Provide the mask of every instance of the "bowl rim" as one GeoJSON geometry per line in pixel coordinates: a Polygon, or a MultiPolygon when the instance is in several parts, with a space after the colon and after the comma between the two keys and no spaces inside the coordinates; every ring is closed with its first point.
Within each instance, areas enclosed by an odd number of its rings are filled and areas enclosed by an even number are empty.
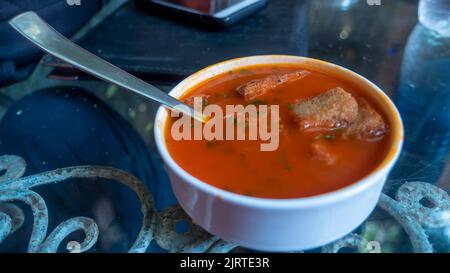
{"type": "MultiPolygon", "coordinates": [[[[232,203],[254,207],[260,207],[276,209],[299,208],[324,205],[345,199],[365,190],[387,175],[399,157],[403,145],[404,137],[404,127],[398,110],[390,98],[376,85],[364,77],[344,67],[314,58],[286,55],[258,55],[226,60],[209,66],[189,76],[174,87],[169,93],[170,94],[177,92],[182,88],[186,86],[182,94],[203,81],[196,81],[195,79],[203,74],[208,73],[223,66],[233,66],[234,69],[251,66],[248,62],[257,61],[262,61],[255,64],[287,64],[307,62],[326,67],[339,69],[340,72],[349,74],[357,80],[367,83],[383,101],[383,107],[388,107],[387,114],[392,115],[391,120],[393,120],[392,129],[393,138],[388,152],[382,162],[373,170],[363,178],[351,184],[336,190],[312,196],[286,199],[264,198],[243,195],[221,189],[202,181],[190,174],[175,162],[165,145],[164,132],[167,120],[168,110],[163,106],[159,106],[155,119],[154,134],[156,146],[165,164],[188,184],[208,194],[232,203]]],[[[224,70],[218,73],[211,76],[219,75],[228,72],[224,70]]]]}

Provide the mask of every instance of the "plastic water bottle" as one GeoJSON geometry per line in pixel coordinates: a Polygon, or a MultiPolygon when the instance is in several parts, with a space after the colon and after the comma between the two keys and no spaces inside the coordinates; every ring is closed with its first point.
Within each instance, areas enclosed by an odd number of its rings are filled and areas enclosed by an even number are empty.
{"type": "MultiPolygon", "coordinates": [[[[426,27],[422,24],[418,24],[411,34],[405,51],[401,73],[401,77],[397,94],[395,101],[402,116],[405,127],[405,137],[404,148],[399,161],[391,174],[391,178],[385,188],[391,192],[405,181],[421,181],[436,184],[444,178],[450,152],[450,37],[439,35],[433,30],[426,27]]],[[[438,252],[450,252],[450,224],[446,214],[430,214],[430,220],[438,222],[439,226],[425,229],[429,238],[433,245],[434,250],[438,252]]]]}
{"type": "Polygon", "coordinates": [[[444,36],[450,37],[450,0],[421,0],[419,6],[419,19],[422,24],[427,27],[435,31],[441,35],[444,36]]]}
{"type": "Polygon", "coordinates": [[[423,177],[422,181],[435,183],[441,178],[446,159],[450,154],[450,37],[438,35],[422,24],[418,24],[410,35],[404,55],[399,86],[395,101],[402,116],[405,128],[405,139],[403,155],[395,171],[397,176],[403,178],[405,174],[415,173],[415,177],[423,177]]]}

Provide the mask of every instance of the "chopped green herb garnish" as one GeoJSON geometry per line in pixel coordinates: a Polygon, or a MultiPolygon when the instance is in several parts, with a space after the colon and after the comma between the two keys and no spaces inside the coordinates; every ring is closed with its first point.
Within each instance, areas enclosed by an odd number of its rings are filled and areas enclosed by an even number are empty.
{"type": "Polygon", "coordinates": [[[333,134],[326,134],[324,137],[328,140],[332,141],[336,140],[336,136],[333,134]]]}
{"type": "Polygon", "coordinates": [[[288,103],[288,109],[293,110],[294,108],[294,104],[290,103],[288,103]]]}
{"type": "Polygon", "coordinates": [[[224,93],[223,96],[224,99],[228,99],[229,98],[229,94],[228,93],[224,93]]]}
{"type": "Polygon", "coordinates": [[[328,140],[330,141],[334,141],[336,140],[336,136],[333,134],[320,134],[316,136],[310,141],[313,142],[317,141],[323,138],[328,140]]]}

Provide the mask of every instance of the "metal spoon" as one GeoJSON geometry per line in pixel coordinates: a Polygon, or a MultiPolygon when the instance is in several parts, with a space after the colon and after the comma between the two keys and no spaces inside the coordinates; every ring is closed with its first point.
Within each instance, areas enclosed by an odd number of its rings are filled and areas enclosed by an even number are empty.
{"type": "Polygon", "coordinates": [[[196,111],[191,107],[170,96],[164,92],[153,86],[98,57],[75,44],[55,30],[34,12],[26,12],[18,15],[9,21],[10,25],[21,34],[37,46],[48,53],[94,76],[117,85],[123,88],[136,93],[165,105],[174,110],[188,115],[204,123],[207,119],[203,114],[196,111]]]}

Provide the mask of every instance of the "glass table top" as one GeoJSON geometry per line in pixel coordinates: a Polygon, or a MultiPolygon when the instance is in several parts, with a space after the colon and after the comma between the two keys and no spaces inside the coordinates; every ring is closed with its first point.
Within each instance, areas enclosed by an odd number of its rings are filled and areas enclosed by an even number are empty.
{"type": "MultiPolygon", "coordinates": [[[[0,252],[48,251],[131,252],[206,252],[249,251],[210,235],[192,223],[177,205],[153,141],[153,121],[157,105],[123,91],[112,85],[96,81],[66,81],[45,78],[50,69],[39,64],[29,80],[0,89],[0,155],[1,177],[0,190],[7,190],[0,200],[0,252]],[[142,189],[143,182],[150,190],[142,189]],[[62,170],[58,168],[82,166],[62,170]],[[111,166],[115,170],[97,166],[111,166]],[[140,182],[127,174],[133,174],[140,182]],[[46,227],[39,231],[36,227],[46,227]]],[[[308,45],[308,56],[342,65],[362,75],[381,87],[392,99],[400,111],[405,127],[405,144],[399,160],[387,180],[379,205],[362,225],[344,238],[332,244],[309,252],[450,252],[450,103],[450,38],[441,36],[418,23],[417,14],[418,2],[405,0],[380,0],[380,6],[365,0],[309,0],[308,45]]],[[[168,91],[173,85],[159,86],[168,91]]],[[[131,8],[127,4],[120,9],[131,8]]]]}

